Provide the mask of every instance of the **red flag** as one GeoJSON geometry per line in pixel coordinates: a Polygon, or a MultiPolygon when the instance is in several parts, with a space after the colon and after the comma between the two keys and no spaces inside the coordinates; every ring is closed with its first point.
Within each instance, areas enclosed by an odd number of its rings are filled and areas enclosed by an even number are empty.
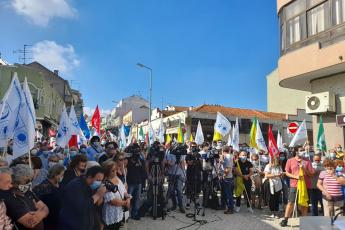
{"type": "Polygon", "coordinates": [[[147,132],[145,136],[145,142],[148,146],[149,144],[149,133],[147,132]]]}
{"type": "Polygon", "coordinates": [[[276,141],[273,134],[271,125],[269,125],[268,136],[268,150],[272,160],[275,155],[276,157],[279,156],[279,152],[276,141]]]}
{"type": "Polygon", "coordinates": [[[78,148],[78,140],[77,135],[72,135],[70,140],[69,141],[68,145],[70,146],[68,147],[73,147],[74,146],[78,148]]]}
{"type": "Polygon", "coordinates": [[[98,134],[100,134],[100,120],[101,122],[100,114],[98,106],[98,104],[92,117],[91,123],[93,128],[94,127],[96,129],[98,134]]]}

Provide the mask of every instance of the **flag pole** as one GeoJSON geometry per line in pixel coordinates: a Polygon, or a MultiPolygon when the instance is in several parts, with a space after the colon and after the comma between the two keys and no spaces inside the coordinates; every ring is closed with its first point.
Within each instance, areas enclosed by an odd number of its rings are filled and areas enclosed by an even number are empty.
{"type": "Polygon", "coordinates": [[[31,151],[29,151],[28,154],[29,160],[28,158],[29,163],[29,167],[32,168],[31,155],[31,151]]]}

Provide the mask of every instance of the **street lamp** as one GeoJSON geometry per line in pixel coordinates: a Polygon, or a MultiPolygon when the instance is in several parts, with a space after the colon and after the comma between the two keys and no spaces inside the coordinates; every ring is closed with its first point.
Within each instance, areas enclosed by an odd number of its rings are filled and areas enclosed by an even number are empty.
{"type": "Polygon", "coordinates": [[[150,71],[150,75],[149,90],[149,116],[148,123],[149,121],[149,126],[150,128],[151,120],[151,114],[152,98],[152,70],[151,68],[144,65],[140,63],[137,63],[137,67],[138,65],[139,67],[148,69],[150,71]]]}

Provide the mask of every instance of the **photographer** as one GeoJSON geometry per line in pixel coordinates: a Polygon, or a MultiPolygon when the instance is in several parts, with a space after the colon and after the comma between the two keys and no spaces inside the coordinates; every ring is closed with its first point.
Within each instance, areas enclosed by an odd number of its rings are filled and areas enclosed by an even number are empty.
{"type": "Polygon", "coordinates": [[[104,203],[102,213],[102,219],[105,225],[103,230],[119,230],[124,214],[124,207],[129,209],[130,205],[130,199],[126,191],[125,186],[122,182],[117,176],[116,174],[118,167],[118,159],[120,158],[115,157],[113,161],[109,161],[104,162],[105,176],[106,181],[112,185],[109,187],[115,187],[107,191],[104,196],[104,203]]]}
{"type": "Polygon", "coordinates": [[[114,142],[107,142],[105,145],[105,154],[104,154],[100,156],[98,161],[101,166],[105,161],[106,161],[114,157],[118,152],[118,145],[114,142]]]}
{"type": "Polygon", "coordinates": [[[127,170],[127,175],[128,193],[133,197],[131,205],[132,206],[131,213],[131,218],[136,220],[140,220],[139,210],[140,202],[141,185],[142,183],[143,177],[146,177],[145,163],[143,159],[141,158],[140,153],[141,152],[140,147],[137,143],[133,143],[125,149],[125,152],[129,154],[128,161],[127,170]]]}
{"type": "Polygon", "coordinates": [[[169,209],[172,211],[176,209],[177,202],[176,201],[176,194],[177,192],[178,203],[180,212],[185,213],[183,202],[183,194],[182,192],[183,188],[183,184],[186,178],[185,173],[185,156],[187,153],[187,149],[185,145],[181,144],[175,143],[167,153],[166,157],[168,168],[168,173],[169,183],[167,195],[167,202],[171,197],[173,205],[173,207],[169,209]]]}
{"type": "Polygon", "coordinates": [[[198,198],[201,191],[201,184],[202,162],[202,158],[200,154],[199,153],[199,148],[198,148],[196,143],[195,142],[191,142],[190,147],[190,151],[187,155],[186,157],[187,169],[187,186],[186,184],[187,189],[186,193],[188,199],[195,202],[198,198]]]}

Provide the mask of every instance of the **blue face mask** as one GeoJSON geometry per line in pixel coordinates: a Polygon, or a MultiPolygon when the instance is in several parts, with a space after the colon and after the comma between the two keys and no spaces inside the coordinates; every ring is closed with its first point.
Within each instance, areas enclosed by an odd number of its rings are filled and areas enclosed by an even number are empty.
{"type": "Polygon", "coordinates": [[[77,155],[77,152],[75,151],[70,151],[70,157],[73,158],[77,155]]]}
{"type": "Polygon", "coordinates": [[[92,190],[96,190],[101,186],[102,182],[103,181],[94,181],[90,186],[92,190]]]}
{"type": "Polygon", "coordinates": [[[86,149],[85,148],[81,148],[83,149],[80,149],[80,152],[85,154],[86,153],[86,149]]]}
{"type": "Polygon", "coordinates": [[[337,166],[336,169],[337,172],[342,172],[343,171],[343,167],[341,166],[337,166]]]}
{"type": "Polygon", "coordinates": [[[280,161],[284,161],[285,160],[285,156],[281,156],[280,159],[280,161]]]}
{"type": "Polygon", "coordinates": [[[244,162],[247,160],[247,157],[243,156],[241,156],[240,159],[243,163],[244,162]]]}

